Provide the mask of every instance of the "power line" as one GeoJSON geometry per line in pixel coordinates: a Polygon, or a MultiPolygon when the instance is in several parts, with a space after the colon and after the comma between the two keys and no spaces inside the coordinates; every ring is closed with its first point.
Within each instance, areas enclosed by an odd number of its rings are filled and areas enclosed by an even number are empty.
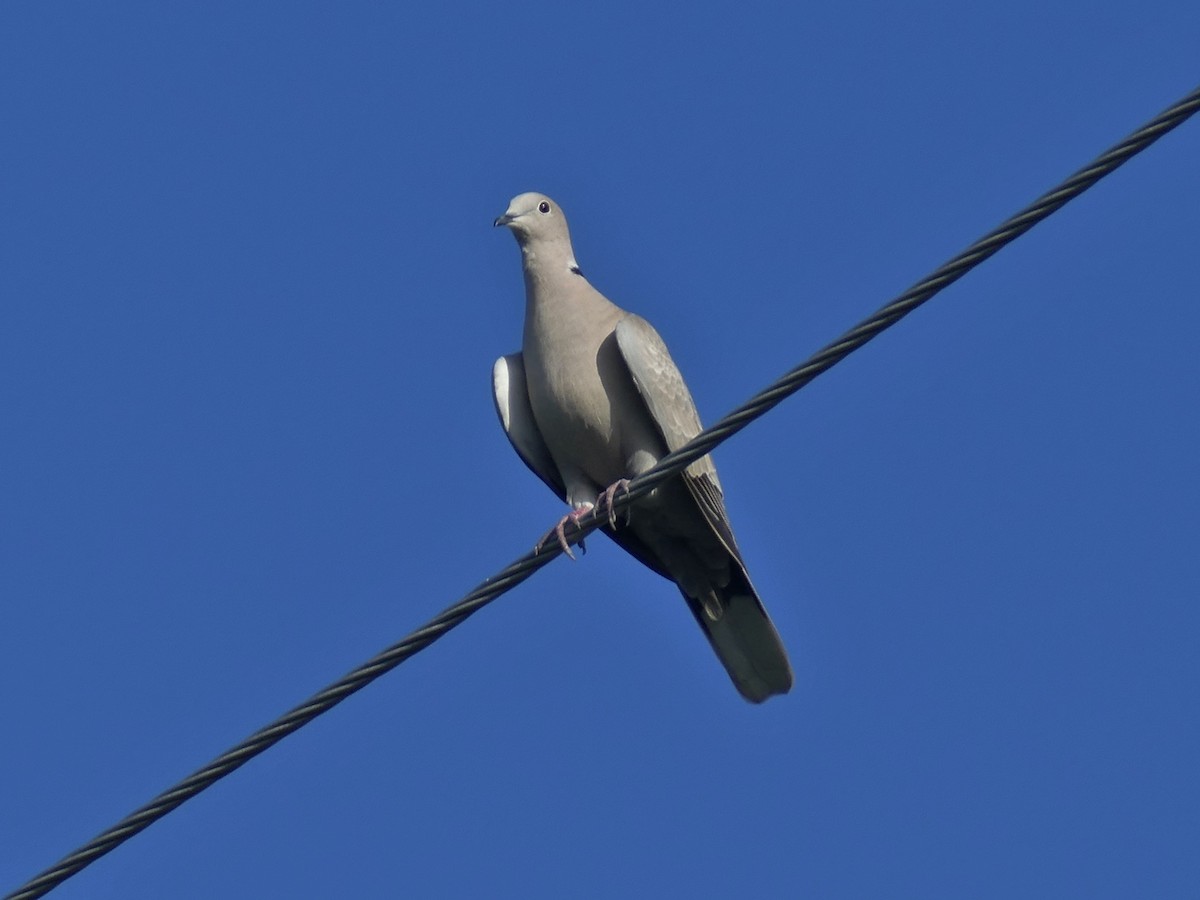
{"type": "MultiPolygon", "coordinates": [[[[654,468],[633,480],[614,502],[615,511],[622,510],[784,400],[1034,226],[1200,110],[1199,87],[1171,107],[876,312],[680,448],[664,457],[654,468]]],[[[7,896],[4,900],[31,900],[41,896],[259,754],[443,636],[487,604],[517,585],[563,552],[554,541],[540,553],[529,553],[488,579],[421,628],[396,643],[166,791],[7,896]]],[[[575,542],[603,522],[594,512],[580,520],[580,529],[570,536],[575,542]]]]}

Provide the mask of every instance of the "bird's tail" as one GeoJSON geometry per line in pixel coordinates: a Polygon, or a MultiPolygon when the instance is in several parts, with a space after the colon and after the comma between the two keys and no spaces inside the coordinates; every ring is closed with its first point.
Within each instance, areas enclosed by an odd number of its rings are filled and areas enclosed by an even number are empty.
{"type": "Polygon", "coordinates": [[[793,685],[793,676],[789,660],[780,637],[748,578],[735,564],[733,580],[724,588],[713,590],[711,595],[702,601],[684,594],[694,615],[739,692],[749,701],[759,704],[773,695],[787,693],[793,685]]]}

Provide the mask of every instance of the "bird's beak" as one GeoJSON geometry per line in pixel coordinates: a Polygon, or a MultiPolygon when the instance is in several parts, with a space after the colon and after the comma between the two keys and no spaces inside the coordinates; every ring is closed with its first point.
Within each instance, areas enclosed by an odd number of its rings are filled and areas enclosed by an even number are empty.
{"type": "Polygon", "coordinates": [[[493,223],[494,227],[507,226],[515,219],[515,216],[507,213],[496,218],[493,223]]]}

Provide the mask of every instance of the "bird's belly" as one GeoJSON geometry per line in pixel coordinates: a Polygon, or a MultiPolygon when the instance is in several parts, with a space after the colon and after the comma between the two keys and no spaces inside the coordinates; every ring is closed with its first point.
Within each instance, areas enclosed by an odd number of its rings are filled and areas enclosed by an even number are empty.
{"type": "Polygon", "coordinates": [[[597,371],[564,373],[549,366],[543,379],[530,379],[530,399],[535,419],[551,454],[561,469],[574,468],[593,482],[593,487],[601,488],[625,476],[619,425],[613,418],[611,406],[597,371]]]}

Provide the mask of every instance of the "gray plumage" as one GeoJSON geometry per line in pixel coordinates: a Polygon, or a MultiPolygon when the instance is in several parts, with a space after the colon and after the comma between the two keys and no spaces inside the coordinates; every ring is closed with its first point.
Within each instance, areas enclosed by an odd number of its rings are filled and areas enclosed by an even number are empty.
{"type": "MultiPolygon", "coordinates": [[[[522,352],[500,357],[493,370],[494,397],[503,428],[523,462],[575,511],[591,509],[604,488],[650,469],[662,456],[687,442],[702,429],[694,402],[663,341],[648,322],[613,305],[584,278],[574,258],[566,221],[558,205],[540,193],[519,194],[495,224],[511,229],[522,251],[526,304],[522,352]]],[[[603,530],[635,558],[675,583],[740,693],[754,703],[792,687],[792,671],[781,640],[751,583],[726,514],[720,482],[711,458],[707,455],[633,505],[628,523],[603,530]]]]}

